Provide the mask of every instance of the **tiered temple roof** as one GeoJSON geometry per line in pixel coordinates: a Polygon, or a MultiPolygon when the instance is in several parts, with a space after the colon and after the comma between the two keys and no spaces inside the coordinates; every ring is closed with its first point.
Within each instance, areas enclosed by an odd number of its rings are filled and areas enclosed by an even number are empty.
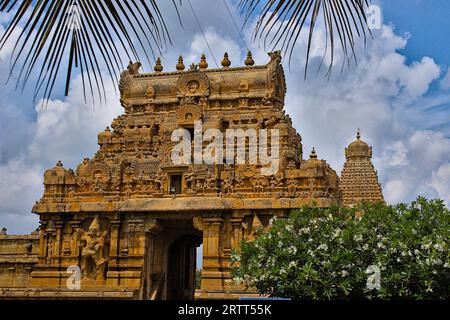
{"type": "Polygon", "coordinates": [[[358,130],[357,140],[351,143],[345,151],[347,161],[345,163],[340,182],[340,188],[342,196],[342,204],[346,206],[353,206],[359,203],[366,202],[375,203],[380,202],[384,202],[381,186],[379,182],[377,173],[371,161],[373,152],[371,147],[365,142],[361,140],[360,132],[358,130]]]}

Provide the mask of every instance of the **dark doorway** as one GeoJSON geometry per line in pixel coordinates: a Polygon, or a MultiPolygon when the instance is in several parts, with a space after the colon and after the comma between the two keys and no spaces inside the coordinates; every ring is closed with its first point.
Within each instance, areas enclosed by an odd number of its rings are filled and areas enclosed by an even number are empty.
{"type": "Polygon", "coordinates": [[[181,194],[182,192],[182,176],[180,175],[171,175],[170,178],[170,194],[181,194]]]}
{"type": "Polygon", "coordinates": [[[201,245],[202,241],[201,237],[193,235],[187,235],[189,236],[184,236],[175,241],[169,248],[168,263],[167,286],[167,300],[194,300],[195,296],[196,280],[196,259],[197,247],[201,245]]]}
{"type": "Polygon", "coordinates": [[[193,143],[195,138],[195,129],[192,127],[187,127],[189,128],[185,128],[189,133],[191,141],[191,143],[193,143]]]}

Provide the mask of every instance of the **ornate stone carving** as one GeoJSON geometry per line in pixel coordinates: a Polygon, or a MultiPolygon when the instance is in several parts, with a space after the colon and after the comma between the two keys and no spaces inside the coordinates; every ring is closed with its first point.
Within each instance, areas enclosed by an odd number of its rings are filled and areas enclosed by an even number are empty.
{"type": "Polygon", "coordinates": [[[208,76],[204,72],[197,70],[192,70],[192,71],[182,74],[179,79],[177,84],[178,92],[178,97],[193,96],[208,96],[209,94],[210,84],[208,76]]]}
{"type": "Polygon", "coordinates": [[[99,150],[93,157],[84,159],[75,172],[65,169],[61,162],[44,174],[45,193],[32,210],[41,216],[42,226],[38,271],[33,271],[32,285],[59,288],[65,279],[65,267],[77,263],[81,266],[84,279],[101,292],[105,289],[122,292],[128,288],[134,292],[155,291],[156,298],[169,279],[167,265],[168,246],[178,237],[187,235],[203,236],[204,247],[202,288],[207,297],[213,293],[237,292],[228,282],[231,250],[238,249],[241,240],[255,238],[258,227],[267,227],[270,216],[286,216],[290,211],[313,201],[323,207],[339,201],[342,189],[345,205],[356,199],[378,199],[382,198],[374,169],[370,162],[371,149],[359,141],[347,149],[348,160],[340,188],[338,175],[324,160],[320,160],[314,150],[309,159],[303,159],[302,139],[293,126],[292,121],[283,109],[286,86],[280,53],[273,53],[267,65],[255,66],[250,55],[245,67],[231,67],[230,61],[225,59],[224,68],[209,70],[204,60],[200,69],[194,65],[186,72],[182,61],[175,72],[163,72],[159,65],[155,73],[139,74],[140,63],[131,63],[120,79],[121,102],[126,112],[114,120],[109,128],[98,135],[99,150]],[[262,163],[253,164],[173,165],[170,154],[175,144],[171,138],[173,131],[182,127],[192,130],[195,120],[202,120],[204,129],[217,129],[225,134],[228,129],[254,130],[265,129],[277,129],[280,133],[280,169],[274,176],[261,176],[262,163]],[[148,288],[143,287],[157,282],[159,286],[148,288]],[[100,215],[112,220],[100,220],[100,215]],[[169,192],[175,187],[177,194],[169,192]]]}
{"type": "Polygon", "coordinates": [[[201,108],[197,105],[193,103],[185,102],[179,109],[177,113],[177,121],[180,126],[190,125],[194,125],[195,122],[201,120],[202,118],[202,112],[201,108]]]}
{"type": "Polygon", "coordinates": [[[102,231],[100,225],[100,221],[97,216],[90,225],[87,231],[80,228],[78,231],[78,244],[80,252],[80,266],[83,278],[94,280],[104,280],[107,263],[106,253],[107,249],[106,236],[107,238],[108,232],[106,231],[102,231]]]}
{"type": "Polygon", "coordinates": [[[138,62],[132,63],[130,60],[130,62],[127,69],[121,74],[121,78],[119,84],[120,93],[125,94],[127,90],[129,90],[133,81],[134,76],[138,75],[141,64],[142,63],[138,62]]]}
{"type": "Polygon", "coordinates": [[[357,135],[357,140],[350,144],[348,148],[346,148],[345,152],[347,160],[344,166],[341,177],[340,185],[340,189],[342,193],[342,203],[347,206],[353,206],[362,202],[384,202],[384,200],[381,187],[378,181],[378,177],[374,167],[371,161],[372,155],[372,148],[366,143],[361,140],[359,131],[357,135]]]}

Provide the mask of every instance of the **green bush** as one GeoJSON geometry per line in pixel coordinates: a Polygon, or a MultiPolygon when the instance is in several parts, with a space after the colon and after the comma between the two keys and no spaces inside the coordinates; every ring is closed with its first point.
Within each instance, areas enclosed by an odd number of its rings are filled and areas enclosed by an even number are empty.
{"type": "Polygon", "coordinates": [[[419,198],[410,205],[402,204],[394,206],[365,204],[353,209],[334,207],[328,209],[310,208],[306,207],[293,212],[289,218],[273,221],[270,230],[259,230],[259,237],[251,242],[242,242],[240,253],[234,252],[233,257],[234,265],[233,274],[235,281],[257,290],[262,294],[274,297],[288,297],[296,300],[301,299],[450,299],[450,257],[449,250],[450,228],[450,212],[440,200],[429,201],[423,198],[419,198]]]}

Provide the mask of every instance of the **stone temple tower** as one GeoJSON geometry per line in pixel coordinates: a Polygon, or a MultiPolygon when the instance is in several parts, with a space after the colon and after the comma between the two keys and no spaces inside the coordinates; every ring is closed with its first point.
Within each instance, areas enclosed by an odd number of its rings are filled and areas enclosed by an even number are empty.
{"type": "Polygon", "coordinates": [[[382,193],[382,189],[378,179],[377,173],[371,161],[372,157],[372,148],[365,142],[361,140],[360,132],[358,131],[357,136],[357,140],[351,143],[345,151],[346,159],[340,182],[340,187],[342,199],[341,203],[345,206],[353,206],[362,202],[370,202],[375,203],[380,202],[384,202],[384,198],[382,193]]]}
{"type": "MultiPolygon", "coordinates": [[[[235,299],[249,295],[246,288],[232,280],[232,251],[238,250],[242,241],[251,241],[259,228],[270,228],[272,218],[286,218],[293,209],[313,204],[324,209],[340,202],[342,192],[344,205],[351,205],[360,201],[384,201],[371,159],[372,149],[359,138],[346,149],[347,162],[340,185],[338,175],[325,160],[320,160],[314,149],[309,159],[304,159],[302,140],[285,109],[286,81],[280,52],[272,52],[266,65],[255,65],[250,52],[243,66],[231,66],[230,56],[225,53],[221,68],[210,69],[204,55],[187,70],[181,56],[174,71],[166,72],[159,59],[152,73],[140,73],[141,63],[131,63],[121,76],[119,90],[124,113],[115,119],[107,129],[98,135],[99,150],[96,154],[81,161],[76,170],[64,168],[62,161],[44,173],[44,193],[32,210],[41,219],[39,232],[26,236],[7,236],[6,231],[0,232],[0,299],[131,299],[154,300],[235,299]],[[246,152],[242,163],[227,160],[218,155],[214,163],[192,161],[192,143],[188,141],[187,162],[174,161],[173,152],[179,144],[172,135],[181,129],[196,147],[196,136],[200,136],[200,149],[209,147],[207,132],[215,131],[216,141],[230,142],[231,158],[241,149],[246,152]],[[197,247],[203,244],[201,280],[197,287],[197,247]],[[275,170],[266,175],[268,150],[261,141],[268,143],[270,131],[270,152],[275,170]],[[258,160],[253,162],[250,150],[259,145],[258,160]]],[[[213,154],[220,155],[221,149],[217,147],[213,154]]]]}

